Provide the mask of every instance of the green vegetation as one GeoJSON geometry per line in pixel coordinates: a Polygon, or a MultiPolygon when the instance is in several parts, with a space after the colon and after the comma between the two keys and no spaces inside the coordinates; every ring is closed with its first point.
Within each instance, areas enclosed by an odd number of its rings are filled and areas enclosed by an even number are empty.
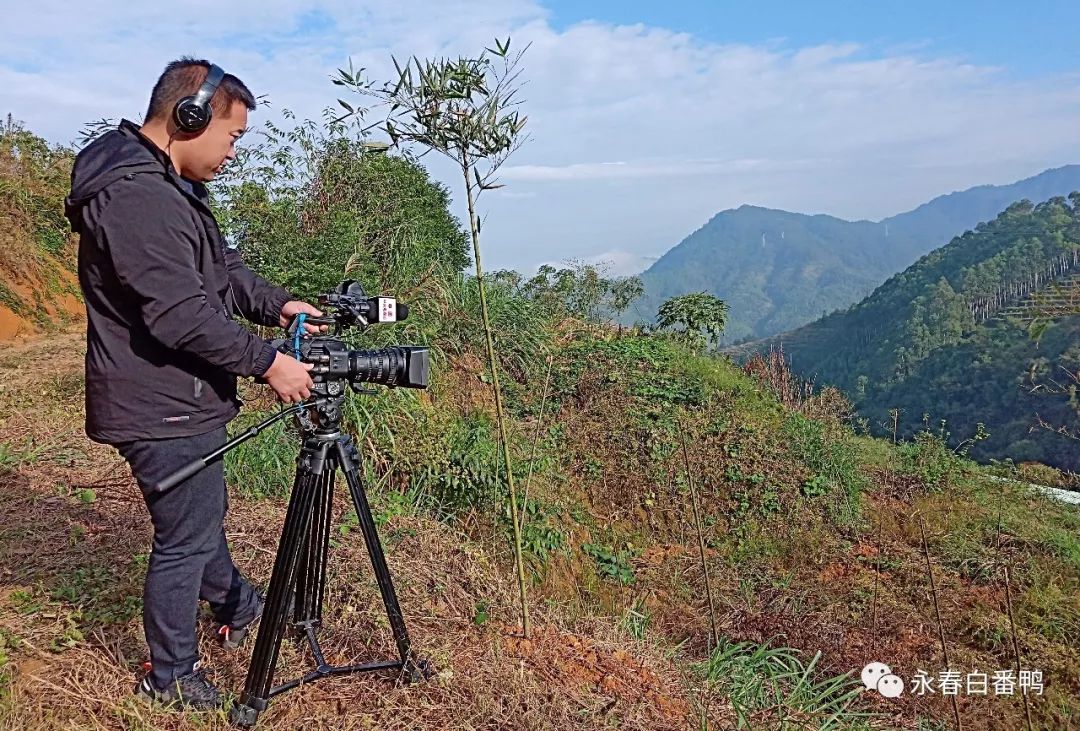
{"type": "Polygon", "coordinates": [[[852,448],[849,434],[834,423],[812,419],[796,412],[790,415],[784,425],[784,434],[790,440],[794,454],[809,471],[809,477],[802,482],[800,488],[803,495],[810,499],[831,495],[835,496],[831,507],[835,519],[840,523],[853,523],[859,519],[861,495],[866,486],[866,477],[862,472],[855,452],[852,448]]]}
{"type": "Polygon", "coordinates": [[[78,297],[80,292],[74,278],[76,247],[69,225],[63,214],[63,199],[69,188],[73,151],[66,147],[52,145],[26,129],[9,115],[4,123],[0,123],[0,305],[37,326],[48,329],[63,324],[72,313],[56,306],[67,295],[78,297]]]}
{"type": "Polygon", "coordinates": [[[494,273],[496,280],[507,284],[517,293],[535,302],[539,307],[564,317],[597,322],[609,317],[616,317],[624,312],[632,301],[642,293],[641,281],[635,277],[606,278],[603,267],[571,260],[566,267],[558,268],[545,264],[539,267],[537,274],[526,280],[518,272],[507,270],[494,273]]]}
{"type": "MultiPolygon", "coordinates": [[[[225,469],[227,482],[232,485],[243,495],[256,498],[286,495],[292,484],[296,468],[295,459],[299,441],[299,433],[278,422],[267,429],[257,438],[245,442],[225,455],[225,469]]],[[[244,411],[232,422],[231,429],[234,433],[250,428],[270,414],[257,411],[244,411]]]]}
{"type": "MultiPolygon", "coordinates": [[[[898,434],[908,438],[923,428],[922,419],[945,420],[952,433],[981,436],[969,446],[972,457],[1038,461],[1074,471],[1080,469],[1080,443],[1037,426],[1040,420],[1054,428],[1074,424],[1077,414],[1075,390],[1080,364],[1080,317],[1059,309],[1047,315],[1038,294],[1056,279],[1067,279],[1080,270],[1080,194],[1074,193],[1068,199],[1057,197],[1036,206],[1026,201],[1016,203],[992,221],[979,225],[890,279],[866,300],[782,337],[783,348],[795,370],[850,393],[861,415],[876,433],[889,433],[893,424],[888,410],[899,409],[898,434]],[[1038,341],[1030,333],[1032,321],[1038,322],[1038,341]],[[1015,307],[1023,301],[1033,301],[1029,311],[1015,307]]],[[[766,350],[775,341],[762,341],[753,347],[766,350]]],[[[954,438],[948,444],[957,449],[962,440],[954,438]]]]}
{"type": "Polygon", "coordinates": [[[722,336],[727,320],[727,306],[725,302],[704,292],[700,292],[674,297],[661,305],[657,313],[657,327],[663,330],[670,330],[676,333],[694,349],[699,350],[708,345],[715,345],[722,336]]]}
{"type": "Polygon", "coordinates": [[[274,152],[274,168],[254,168],[251,179],[228,190],[227,203],[220,206],[223,229],[244,253],[247,263],[300,297],[311,298],[336,286],[345,275],[359,280],[376,292],[408,282],[409,286],[399,296],[419,299],[469,263],[466,235],[448,209],[449,197],[445,188],[431,179],[423,168],[403,158],[372,151],[350,136],[349,128],[339,123],[316,135],[307,124],[287,133],[269,125],[267,135],[269,142],[249,151],[249,164],[274,152]]]}
{"type": "Polygon", "coordinates": [[[874,715],[853,709],[854,701],[862,691],[860,680],[849,673],[829,678],[819,678],[816,669],[822,655],[818,653],[805,663],[797,650],[785,647],[773,647],[746,642],[736,643],[722,639],[706,661],[696,668],[709,684],[710,691],[719,693],[731,703],[737,719],[736,728],[745,729],[764,727],[781,730],[812,727],[818,729],[873,729],[868,721],[874,715]]]}
{"type": "Polygon", "coordinates": [[[634,580],[634,572],[628,561],[632,555],[630,551],[617,551],[601,545],[588,543],[581,545],[582,552],[595,560],[597,571],[605,577],[623,584],[632,584],[634,580]]]}

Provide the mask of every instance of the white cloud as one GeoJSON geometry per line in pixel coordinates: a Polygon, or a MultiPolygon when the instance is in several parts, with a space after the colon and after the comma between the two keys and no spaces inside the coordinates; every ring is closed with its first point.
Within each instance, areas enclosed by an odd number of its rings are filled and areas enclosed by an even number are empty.
{"type": "Polygon", "coordinates": [[[625,276],[641,273],[659,257],[655,255],[647,255],[621,250],[609,250],[590,256],[584,257],[583,261],[588,264],[592,264],[602,268],[609,276],[625,276]]]}
{"type": "Polygon", "coordinates": [[[803,168],[822,161],[808,160],[772,160],[750,159],[717,160],[705,159],[671,159],[667,160],[642,160],[634,162],[621,161],[590,163],[577,163],[559,166],[543,165],[510,165],[500,169],[501,179],[515,181],[572,181],[627,178],[686,177],[699,175],[803,168]]]}
{"type": "Polygon", "coordinates": [[[644,255],[623,250],[614,249],[587,256],[579,257],[570,257],[559,260],[549,260],[539,262],[536,267],[526,270],[531,274],[536,272],[540,266],[547,265],[559,269],[580,264],[593,266],[602,276],[617,277],[633,275],[641,273],[659,257],[655,255],[644,255]]]}
{"type": "MultiPolygon", "coordinates": [[[[152,83],[166,61],[185,53],[210,57],[272,99],[272,112],[285,107],[312,118],[338,95],[327,77],[349,57],[378,77],[389,74],[389,57],[475,52],[497,35],[532,44],[524,59],[525,106],[532,138],[500,171],[508,186],[483,198],[488,266],[531,268],[545,261],[616,255],[626,262],[667,249],[721,209],[747,203],[857,218],[876,218],[908,209],[936,195],[978,184],[1009,182],[1052,166],[1080,161],[1080,74],[1017,81],[1000,69],[930,55],[919,46],[880,49],[847,42],[794,49],[780,41],[757,46],[710,43],[662,28],[586,22],[558,31],[548,23],[545,8],[529,0],[392,3],[350,0],[217,2],[190,0],[182,6],[99,1],[90,14],[79,4],[44,1],[5,8],[5,45],[0,54],[0,85],[7,110],[53,141],[70,141],[88,119],[141,115],[152,83]]],[[[457,177],[446,163],[426,157],[432,172],[457,190],[457,177]]]]}
{"type": "Polygon", "coordinates": [[[617,177],[626,177],[628,172],[632,176],[635,170],[624,162],[600,162],[598,163],[578,163],[560,166],[533,165],[507,166],[501,170],[501,178],[512,180],[538,180],[547,181],[591,179],[617,177]]]}

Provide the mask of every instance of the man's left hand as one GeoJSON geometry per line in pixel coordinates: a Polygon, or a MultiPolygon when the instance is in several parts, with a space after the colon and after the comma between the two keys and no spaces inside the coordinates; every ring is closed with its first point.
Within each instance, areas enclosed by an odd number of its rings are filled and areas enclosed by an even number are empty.
{"type": "MultiPolygon", "coordinates": [[[[305,302],[292,300],[287,302],[282,308],[279,321],[281,327],[287,327],[289,323],[295,315],[302,313],[318,317],[324,314],[315,307],[305,302]]],[[[327,325],[318,326],[306,323],[304,325],[306,331],[310,333],[327,332],[327,325]]]]}

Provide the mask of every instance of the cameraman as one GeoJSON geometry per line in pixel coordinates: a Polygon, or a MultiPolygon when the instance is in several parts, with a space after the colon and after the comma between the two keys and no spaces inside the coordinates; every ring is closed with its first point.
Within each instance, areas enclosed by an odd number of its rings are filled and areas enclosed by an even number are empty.
{"type": "Polygon", "coordinates": [[[203,708],[220,707],[221,697],[199,668],[196,623],[199,599],[208,601],[225,647],[234,648],[261,615],[263,600],[233,565],[223,527],[227,497],[221,460],[172,489],[158,492],[154,487],[167,474],[225,443],[225,425],[237,415],[236,376],[261,376],[286,403],[310,396],[310,366],[278,352],[232,319],[238,315],[260,325],[283,326],[297,313],[322,313],[255,275],[225,243],[209,206],[205,184],[236,156],[234,144],[247,128],[248,111],[257,107],[252,93],[240,80],[205,61],[186,58],[168,64],[153,89],[143,126],[125,120],[85,148],[76,159],[65,213],[80,236],[78,274],[87,312],[86,431],[91,440],[115,446],[130,465],[150,513],[154,536],[144,590],[143,624],[153,667],[136,688],[138,696],[157,702],[203,708]]]}

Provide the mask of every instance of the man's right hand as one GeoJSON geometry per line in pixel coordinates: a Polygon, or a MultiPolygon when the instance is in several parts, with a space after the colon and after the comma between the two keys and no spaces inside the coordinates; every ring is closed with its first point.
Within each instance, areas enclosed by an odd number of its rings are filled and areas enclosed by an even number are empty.
{"type": "Polygon", "coordinates": [[[291,356],[277,351],[274,360],[262,377],[271,387],[284,403],[299,402],[309,397],[314,384],[309,374],[314,365],[301,362],[291,356]]]}

